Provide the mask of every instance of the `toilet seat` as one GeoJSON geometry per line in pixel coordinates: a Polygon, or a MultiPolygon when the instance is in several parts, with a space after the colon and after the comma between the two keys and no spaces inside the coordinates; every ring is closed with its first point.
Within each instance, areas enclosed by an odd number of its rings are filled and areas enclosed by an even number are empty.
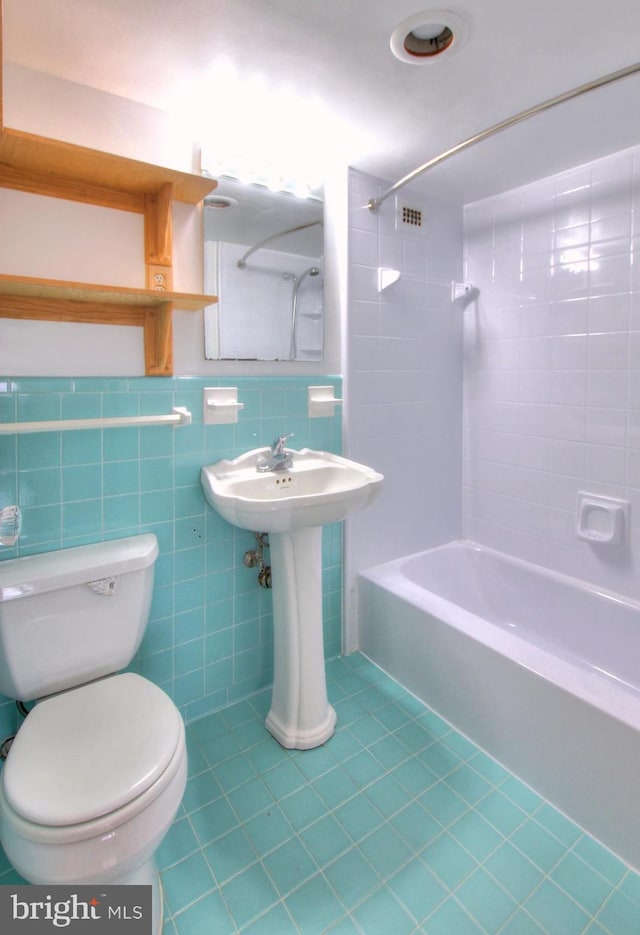
{"type": "Polygon", "coordinates": [[[170,781],[185,755],[183,722],[175,705],[159,687],[134,673],[122,673],[45,699],[32,710],[17,734],[3,769],[2,782],[4,796],[13,813],[35,832],[36,836],[65,831],[62,836],[76,838],[103,825],[111,827],[127,820],[159,795],[170,781]]]}

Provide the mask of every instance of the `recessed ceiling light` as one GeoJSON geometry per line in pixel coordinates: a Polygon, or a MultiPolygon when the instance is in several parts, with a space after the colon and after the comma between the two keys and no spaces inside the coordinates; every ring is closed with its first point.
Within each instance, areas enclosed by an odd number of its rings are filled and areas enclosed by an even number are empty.
{"type": "Polygon", "coordinates": [[[400,23],[392,34],[390,43],[392,52],[399,60],[412,64],[426,64],[439,60],[444,54],[448,57],[459,48],[466,37],[467,27],[461,17],[449,11],[437,10],[429,10],[411,16],[400,23]]]}
{"type": "Polygon", "coordinates": [[[207,195],[204,200],[204,206],[216,209],[224,209],[236,206],[238,202],[236,199],[227,196],[219,195],[207,195]]]}

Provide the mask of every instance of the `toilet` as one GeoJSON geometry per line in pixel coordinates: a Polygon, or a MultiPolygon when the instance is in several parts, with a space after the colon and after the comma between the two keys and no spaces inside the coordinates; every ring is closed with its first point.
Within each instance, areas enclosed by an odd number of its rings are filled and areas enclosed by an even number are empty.
{"type": "Polygon", "coordinates": [[[29,882],[44,884],[151,884],[154,935],[162,929],[162,897],[154,856],[180,805],[186,784],[187,764],[184,723],[173,701],[156,685],[133,672],[120,672],[131,662],[141,642],[148,620],[158,545],[154,534],[142,535],[0,562],[0,692],[22,702],[37,700],[17,733],[0,776],[0,840],[15,869],[29,882]]]}

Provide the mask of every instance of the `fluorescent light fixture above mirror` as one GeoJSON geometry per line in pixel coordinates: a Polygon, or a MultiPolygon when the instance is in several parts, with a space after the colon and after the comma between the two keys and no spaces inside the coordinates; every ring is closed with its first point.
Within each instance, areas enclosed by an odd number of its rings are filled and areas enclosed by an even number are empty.
{"type": "Polygon", "coordinates": [[[171,109],[193,138],[199,140],[202,150],[202,170],[216,179],[222,176],[306,197],[319,191],[330,166],[346,164],[348,152],[352,151],[355,129],[316,94],[273,81],[260,74],[238,69],[229,59],[219,58],[212,64],[207,79],[177,91],[171,109]]]}

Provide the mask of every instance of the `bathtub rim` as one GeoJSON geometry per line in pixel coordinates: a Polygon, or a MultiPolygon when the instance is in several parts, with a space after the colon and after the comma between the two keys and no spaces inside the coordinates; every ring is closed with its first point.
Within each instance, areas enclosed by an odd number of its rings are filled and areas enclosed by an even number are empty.
{"type": "Polygon", "coordinates": [[[604,588],[516,557],[468,539],[461,538],[392,560],[359,572],[358,576],[390,592],[402,600],[460,631],[472,640],[512,660],[538,677],[575,696],[588,705],[640,732],[640,687],[573,657],[560,656],[449,600],[407,578],[401,570],[406,561],[446,550],[485,552],[509,564],[513,564],[564,584],[630,606],[640,614],[640,602],[604,588]]]}
{"type": "Polygon", "coordinates": [[[385,580],[390,571],[400,569],[408,560],[425,556],[444,550],[466,550],[486,553],[521,568],[533,569],[544,576],[565,584],[600,595],[611,600],[632,606],[640,612],[640,599],[636,599],[588,581],[509,554],[495,548],[464,537],[460,537],[418,552],[411,553],[359,571],[358,575],[374,581],[385,580]],[[373,577],[380,574],[382,578],[373,577]]]}

